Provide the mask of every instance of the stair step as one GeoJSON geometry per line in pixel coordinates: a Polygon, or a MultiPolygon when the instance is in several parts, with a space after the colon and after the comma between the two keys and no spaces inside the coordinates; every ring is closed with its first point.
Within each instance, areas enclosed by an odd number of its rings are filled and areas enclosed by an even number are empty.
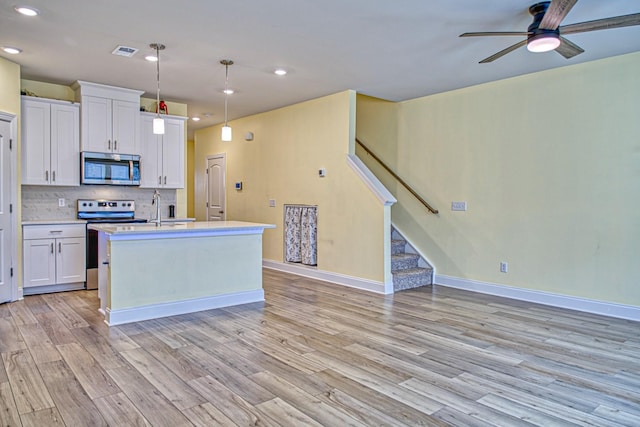
{"type": "Polygon", "coordinates": [[[403,253],[405,252],[406,243],[406,240],[402,239],[392,239],[391,244],[391,255],[403,253]]]}
{"type": "Polygon", "coordinates": [[[395,254],[391,256],[391,267],[392,273],[402,270],[417,268],[420,257],[418,254],[401,253],[399,254],[395,254]]]}
{"type": "Polygon", "coordinates": [[[417,267],[413,268],[397,271],[399,272],[392,272],[393,276],[394,292],[423,286],[432,285],[433,268],[425,268],[417,267]]]}

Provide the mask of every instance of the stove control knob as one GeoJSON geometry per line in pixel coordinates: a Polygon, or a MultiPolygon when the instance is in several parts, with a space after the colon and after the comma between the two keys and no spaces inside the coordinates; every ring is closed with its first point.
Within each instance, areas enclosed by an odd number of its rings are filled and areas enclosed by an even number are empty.
{"type": "Polygon", "coordinates": [[[131,205],[131,203],[127,203],[127,206],[130,207],[131,205]]]}
{"type": "Polygon", "coordinates": [[[86,207],[87,205],[87,203],[85,202],[81,204],[83,205],[81,206],[86,207]]]}

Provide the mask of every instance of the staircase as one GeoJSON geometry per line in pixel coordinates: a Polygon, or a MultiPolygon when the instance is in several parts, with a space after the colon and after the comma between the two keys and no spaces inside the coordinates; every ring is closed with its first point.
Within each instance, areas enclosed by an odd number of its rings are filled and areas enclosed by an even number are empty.
{"type": "Polygon", "coordinates": [[[411,246],[398,231],[392,227],[392,231],[391,266],[393,278],[394,292],[433,284],[433,269],[411,246]]]}

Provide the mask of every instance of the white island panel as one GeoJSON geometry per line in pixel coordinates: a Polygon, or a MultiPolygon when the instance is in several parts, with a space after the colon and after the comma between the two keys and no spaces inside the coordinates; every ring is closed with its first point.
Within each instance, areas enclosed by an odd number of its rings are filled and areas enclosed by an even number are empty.
{"type": "Polygon", "coordinates": [[[111,325],[264,300],[262,285],[262,235],[264,228],[274,228],[274,225],[238,222],[197,222],[175,226],[129,225],[125,226],[92,224],[91,228],[97,229],[106,243],[106,255],[100,257],[100,262],[106,261],[105,283],[99,284],[99,293],[106,322],[111,325]]]}

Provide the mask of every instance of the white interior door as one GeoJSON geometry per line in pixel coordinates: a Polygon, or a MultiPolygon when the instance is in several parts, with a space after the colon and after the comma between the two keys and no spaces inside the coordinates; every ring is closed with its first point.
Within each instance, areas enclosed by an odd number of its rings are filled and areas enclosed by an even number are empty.
{"type": "Polygon", "coordinates": [[[223,221],[226,219],[225,206],[226,197],[225,188],[226,162],[226,156],[223,154],[212,156],[207,158],[207,221],[223,221]]]}
{"type": "Polygon", "coordinates": [[[10,211],[11,195],[11,151],[10,147],[11,133],[11,123],[0,119],[0,303],[11,300],[13,292],[11,276],[12,244],[11,217],[10,211]]]}

